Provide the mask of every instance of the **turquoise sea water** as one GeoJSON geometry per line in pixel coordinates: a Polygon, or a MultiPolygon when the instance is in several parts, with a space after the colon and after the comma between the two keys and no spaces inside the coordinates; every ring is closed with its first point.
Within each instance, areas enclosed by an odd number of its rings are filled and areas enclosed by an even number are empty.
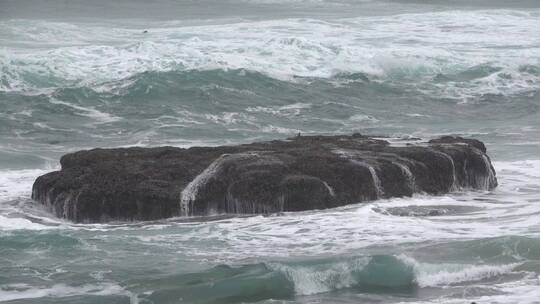
{"type": "Polygon", "coordinates": [[[0,1],[0,302],[17,303],[466,303],[540,303],[540,4],[535,1],[373,1],[275,0],[181,1],[5,1],[0,1]],[[409,198],[384,200],[327,210],[257,216],[221,216],[138,223],[74,224],[54,217],[30,199],[32,183],[37,176],[59,168],[58,158],[65,153],[96,147],[224,145],[288,137],[298,134],[361,134],[429,138],[451,134],[484,140],[497,172],[500,187],[490,192],[461,191],[438,197],[419,195],[409,198]]]}

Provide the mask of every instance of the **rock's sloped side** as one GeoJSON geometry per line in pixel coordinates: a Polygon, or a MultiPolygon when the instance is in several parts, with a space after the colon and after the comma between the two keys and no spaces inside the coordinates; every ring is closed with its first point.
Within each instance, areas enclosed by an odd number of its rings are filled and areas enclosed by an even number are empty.
{"type": "Polygon", "coordinates": [[[383,198],[409,196],[416,192],[439,194],[465,188],[489,190],[497,186],[494,170],[486,153],[484,144],[477,140],[454,137],[445,137],[428,142],[395,146],[384,140],[354,134],[350,136],[301,136],[287,140],[256,143],[238,146],[179,148],[168,147],[146,148],[98,149],[67,154],[61,158],[62,170],[38,177],[33,186],[33,198],[49,207],[57,216],[80,222],[104,222],[116,220],[151,220],[181,215],[185,216],[227,213],[264,213],[321,209],[383,198]]]}

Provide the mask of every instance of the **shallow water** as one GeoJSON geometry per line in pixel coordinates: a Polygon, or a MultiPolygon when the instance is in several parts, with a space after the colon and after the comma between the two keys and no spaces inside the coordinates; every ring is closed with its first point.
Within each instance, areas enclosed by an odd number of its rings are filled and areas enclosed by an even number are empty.
{"type": "Polygon", "coordinates": [[[152,6],[145,2],[66,1],[5,1],[0,4],[0,270],[0,300],[12,303],[428,303],[540,303],[540,69],[540,5],[535,1],[415,1],[333,1],[253,0],[161,2],[152,6]],[[59,167],[58,158],[65,153],[94,147],[222,145],[289,137],[298,134],[362,134],[430,138],[449,133],[484,140],[496,169],[499,187],[492,191],[458,191],[442,196],[417,195],[411,198],[388,199],[327,210],[257,216],[221,216],[198,218],[177,218],[145,223],[75,224],[55,218],[30,198],[34,178],[59,167]]]}

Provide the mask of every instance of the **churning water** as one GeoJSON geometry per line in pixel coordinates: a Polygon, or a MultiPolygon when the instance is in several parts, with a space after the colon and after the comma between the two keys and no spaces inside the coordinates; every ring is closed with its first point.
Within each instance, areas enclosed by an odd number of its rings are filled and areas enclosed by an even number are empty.
{"type": "Polygon", "coordinates": [[[537,1],[457,0],[438,1],[390,0],[335,0],[115,1],[0,0],[0,300],[12,303],[378,303],[540,303],[540,5],[537,1]],[[382,200],[327,210],[257,216],[224,216],[185,219],[177,218],[153,222],[83,225],[57,219],[29,198],[35,177],[59,167],[58,158],[65,153],[94,147],[223,145],[288,137],[297,134],[360,134],[431,138],[447,133],[484,140],[499,178],[499,188],[488,192],[457,192],[438,197],[419,195],[409,198],[382,200]]]}

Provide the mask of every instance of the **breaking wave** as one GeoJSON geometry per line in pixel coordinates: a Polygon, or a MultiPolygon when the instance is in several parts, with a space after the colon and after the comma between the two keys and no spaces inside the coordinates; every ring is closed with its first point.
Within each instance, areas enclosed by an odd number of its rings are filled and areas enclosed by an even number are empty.
{"type": "Polygon", "coordinates": [[[112,82],[128,79],[145,72],[178,72],[212,70],[244,70],[262,73],[276,79],[294,81],[299,77],[328,79],[336,85],[361,80],[396,83],[406,86],[415,85],[419,90],[466,102],[485,96],[498,95],[506,96],[530,92],[540,88],[540,62],[531,59],[540,57],[540,51],[534,30],[537,26],[537,12],[533,10],[529,14],[508,10],[493,11],[451,11],[391,16],[362,17],[332,21],[309,19],[293,19],[274,21],[242,22],[223,25],[186,26],[178,22],[156,22],[149,24],[149,34],[142,34],[139,28],[119,27],[110,29],[110,25],[65,23],[40,21],[31,25],[25,20],[0,21],[0,37],[16,46],[27,43],[41,43],[43,48],[13,51],[9,46],[0,50],[0,91],[34,93],[53,88],[71,86],[103,89],[112,82]],[[527,60],[523,59],[523,49],[527,49],[527,60]],[[478,56],[469,56],[472,49],[478,56]]]}
{"type": "Polygon", "coordinates": [[[205,272],[164,278],[151,283],[155,286],[162,286],[159,291],[152,292],[144,298],[156,302],[162,302],[167,298],[182,297],[184,301],[217,302],[252,302],[267,299],[289,299],[295,296],[309,295],[330,292],[342,289],[350,289],[362,292],[389,291],[412,292],[419,287],[436,287],[459,284],[501,277],[512,272],[520,264],[494,265],[440,264],[420,263],[410,257],[385,255],[376,255],[367,257],[333,258],[295,262],[272,262],[239,266],[220,265],[205,272]]]}

